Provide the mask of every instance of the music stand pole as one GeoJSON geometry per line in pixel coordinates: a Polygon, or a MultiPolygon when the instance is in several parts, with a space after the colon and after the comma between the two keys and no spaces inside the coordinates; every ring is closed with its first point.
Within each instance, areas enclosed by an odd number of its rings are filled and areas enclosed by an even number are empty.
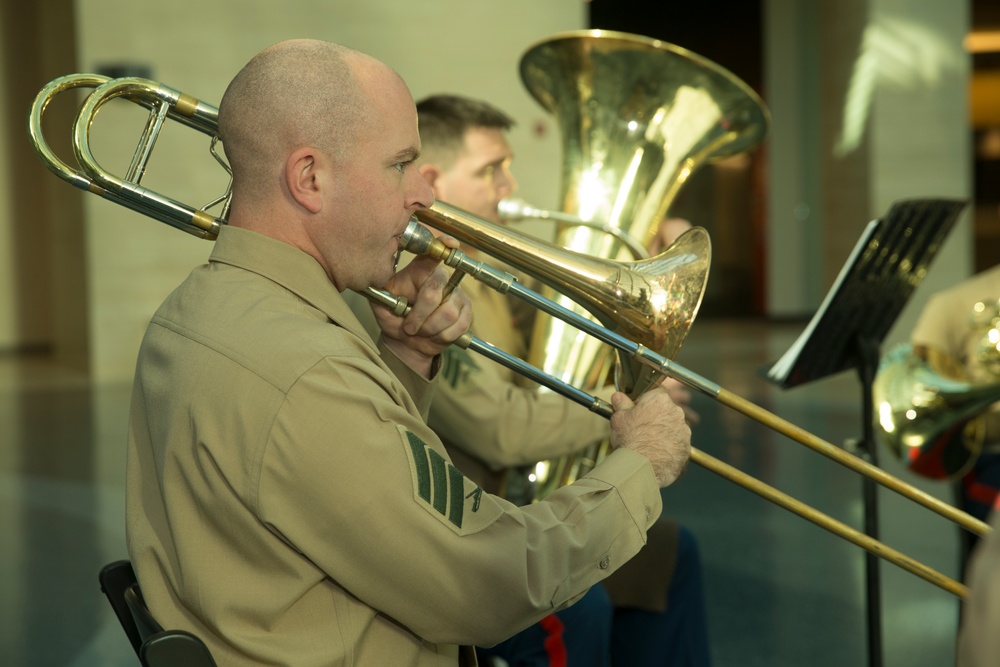
{"type": "MultiPolygon", "coordinates": [[[[857,370],[862,389],[862,436],[858,445],[858,455],[873,465],[878,466],[874,427],[873,385],[880,358],[879,341],[869,336],[860,335],[856,340],[857,356],[857,370]]],[[[869,667],[881,667],[883,661],[882,632],[880,558],[866,551],[866,597],[868,661],[869,667]]],[[[865,533],[874,540],[879,540],[878,486],[870,477],[863,477],[862,490],[864,513],[863,521],[865,533]]]]}

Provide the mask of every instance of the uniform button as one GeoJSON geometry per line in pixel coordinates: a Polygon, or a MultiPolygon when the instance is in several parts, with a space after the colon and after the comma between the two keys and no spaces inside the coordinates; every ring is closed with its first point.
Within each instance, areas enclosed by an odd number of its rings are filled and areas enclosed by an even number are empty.
{"type": "Polygon", "coordinates": [[[610,562],[610,558],[606,555],[600,562],[599,567],[602,569],[607,569],[609,566],[610,562]]]}
{"type": "Polygon", "coordinates": [[[650,518],[651,514],[651,512],[649,508],[645,508],[646,519],[648,520],[650,518]]]}

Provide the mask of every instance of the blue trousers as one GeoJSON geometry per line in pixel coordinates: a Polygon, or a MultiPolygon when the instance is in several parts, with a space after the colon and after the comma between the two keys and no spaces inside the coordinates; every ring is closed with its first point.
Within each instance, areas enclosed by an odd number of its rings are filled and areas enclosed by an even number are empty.
{"type": "Polygon", "coordinates": [[[668,602],[666,612],[660,613],[637,609],[613,608],[605,589],[600,585],[592,587],[579,601],[490,649],[476,648],[481,665],[505,664],[511,667],[663,667],[707,667],[711,665],[700,556],[696,539],[689,530],[681,526],[678,535],[678,551],[675,569],[667,595],[668,602]],[[503,662],[492,662],[493,657],[500,658],[503,662]]]}
{"type": "Polygon", "coordinates": [[[619,667],[709,667],[711,662],[700,556],[696,539],[688,529],[680,525],[678,535],[678,551],[675,569],[667,595],[668,604],[664,613],[658,613],[635,609],[621,608],[615,609],[612,636],[612,664],[619,667]]]}
{"type": "Polygon", "coordinates": [[[498,663],[491,662],[492,657],[498,657],[511,667],[607,667],[609,663],[612,623],[614,610],[607,593],[602,586],[594,586],[576,603],[546,618],[490,649],[476,648],[480,664],[487,666],[498,663]]]}

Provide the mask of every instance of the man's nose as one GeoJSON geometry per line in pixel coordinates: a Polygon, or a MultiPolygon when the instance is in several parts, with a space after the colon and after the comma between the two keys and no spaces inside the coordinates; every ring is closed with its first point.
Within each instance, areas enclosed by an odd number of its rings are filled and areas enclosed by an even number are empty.
{"type": "Polygon", "coordinates": [[[500,197],[501,198],[507,197],[513,194],[517,189],[517,182],[511,171],[506,167],[501,170],[500,178],[496,180],[497,190],[500,197]]]}
{"type": "Polygon", "coordinates": [[[429,208],[435,201],[435,196],[432,188],[422,174],[414,168],[410,176],[410,184],[407,203],[408,207],[416,207],[429,208]]]}

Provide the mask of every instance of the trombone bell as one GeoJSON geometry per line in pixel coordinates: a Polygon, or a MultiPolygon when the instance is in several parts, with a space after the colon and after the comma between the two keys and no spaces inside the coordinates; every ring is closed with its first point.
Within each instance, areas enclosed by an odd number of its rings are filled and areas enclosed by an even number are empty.
{"type": "MultiPolygon", "coordinates": [[[[698,311],[707,281],[711,251],[709,236],[702,227],[690,228],[659,256],[632,262],[616,262],[578,253],[491,223],[452,206],[437,201],[431,208],[417,211],[416,216],[420,221],[516,268],[540,281],[588,311],[606,328],[667,358],[672,358],[679,349],[698,311]]],[[[617,365],[618,388],[634,398],[663,381],[663,374],[651,371],[640,376],[632,371],[636,368],[649,368],[639,364],[629,355],[621,355],[621,363],[617,365]]],[[[551,350],[556,355],[573,354],[575,349],[551,350]]],[[[570,325],[559,322],[569,330],[570,325]]]]}

